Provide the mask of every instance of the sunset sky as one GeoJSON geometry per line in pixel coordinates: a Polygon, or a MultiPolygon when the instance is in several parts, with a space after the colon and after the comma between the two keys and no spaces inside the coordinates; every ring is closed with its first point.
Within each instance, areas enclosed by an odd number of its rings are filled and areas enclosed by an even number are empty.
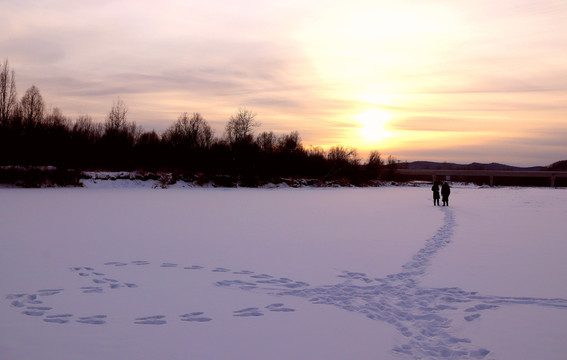
{"type": "Polygon", "coordinates": [[[129,108],[128,119],[148,130],[164,131],[183,112],[200,112],[214,129],[217,136],[222,136],[227,119],[241,106],[255,112],[261,127],[256,130],[283,133],[298,130],[305,146],[330,146],[339,144],[357,148],[362,159],[370,149],[403,161],[499,162],[522,166],[545,165],[567,158],[567,0],[359,0],[337,1],[327,0],[245,1],[223,0],[196,1],[168,0],[155,1],[103,0],[0,0],[0,61],[8,60],[11,69],[15,70],[19,98],[32,84],[38,86],[48,107],[59,107],[71,120],[86,113],[102,123],[114,100],[120,97],[129,108]]]}

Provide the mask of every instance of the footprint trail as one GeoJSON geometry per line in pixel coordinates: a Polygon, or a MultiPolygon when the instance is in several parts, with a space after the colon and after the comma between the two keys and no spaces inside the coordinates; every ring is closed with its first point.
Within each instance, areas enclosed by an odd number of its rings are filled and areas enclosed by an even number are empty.
{"type": "Polygon", "coordinates": [[[559,299],[489,296],[463,290],[459,288],[428,288],[420,286],[420,281],[434,257],[439,251],[451,243],[454,229],[456,225],[455,216],[451,208],[442,208],[444,215],[443,224],[431,238],[426,239],[424,246],[406,263],[401,266],[401,271],[382,278],[373,278],[363,273],[345,271],[337,277],[345,279],[340,283],[334,285],[314,286],[300,282],[292,282],[282,278],[275,281],[271,278],[253,282],[237,280],[218,281],[217,286],[237,288],[244,290],[261,290],[277,296],[292,296],[304,298],[312,303],[334,306],[350,312],[359,313],[372,320],[385,322],[395,327],[401,335],[401,345],[395,346],[392,350],[402,357],[409,359],[484,359],[491,351],[473,345],[471,339],[453,337],[452,319],[455,314],[462,314],[463,319],[469,322],[479,319],[484,312],[498,310],[501,306],[514,305],[530,305],[567,309],[567,299],[559,299]]]}
{"type": "MultiPolygon", "coordinates": [[[[206,268],[195,264],[183,265],[170,262],[152,263],[145,260],[105,262],[103,271],[90,266],[79,266],[70,268],[78,277],[82,285],[76,289],[42,289],[34,292],[10,294],[6,296],[7,303],[22,314],[56,326],[68,324],[72,322],[89,325],[103,325],[117,321],[105,314],[82,314],[78,316],[67,311],[61,311],[48,304],[50,297],[63,296],[73,291],[78,291],[88,296],[102,296],[106,293],[116,291],[134,292],[145,285],[120,280],[120,276],[116,277],[107,273],[130,267],[152,268],[165,276],[172,272],[181,272],[190,276],[208,271],[227,278],[211,284],[217,287],[272,295],[279,298],[295,297],[304,299],[312,304],[334,306],[346,311],[357,313],[371,320],[388,323],[399,332],[399,344],[391,350],[402,358],[411,359],[454,359],[471,360],[484,359],[490,354],[490,350],[477,346],[470,339],[454,337],[453,318],[463,317],[463,324],[479,321],[483,315],[507,306],[525,305],[563,309],[567,310],[567,300],[526,297],[510,297],[487,295],[454,287],[450,288],[428,288],[420,285],[421,280],[437,253],[451,243],[454,229],[457,225],[454,212],[449,208],[440,208],[444,216],[442,225],[406,263],[402,264],[399,272],[378,278],[360,272],[344,271],[337,276],[338,284],[316,286],[305,282],[247,270],[233,270],[223,267],[206,268]]],[[[129,320],[134,326],[151,325],[165,326],[174,321],[198,325],[214,321],[214,317],[196,309],[189,309],[185,314],[142,314],[129,320]]],[[[230,315],[237,321],[248,318],[261,320],[264,316],[275,316],[292,313],[297,311],[280,302],[269,304],[252,304],[248,307],[234,309],[230,315]]]]}

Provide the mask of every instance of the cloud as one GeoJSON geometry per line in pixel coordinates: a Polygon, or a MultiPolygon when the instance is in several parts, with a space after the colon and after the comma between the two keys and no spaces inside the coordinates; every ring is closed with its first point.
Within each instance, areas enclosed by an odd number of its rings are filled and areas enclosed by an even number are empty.
{"type": "Polygon", "coordinates": [[[456,118],[447,118],[432,116],[417,116],[413,117],[397,118],[389,124],[389,128],[396,131],[406,131],[421,132],[425,131],[430,132],[458,132],[477,131],[482,128],[484,121],[468,121],[456,118]]]}
{"type": "MultiPolygon", "coordinates": [[[[358,139],[356,113],[377,107],[393,113],[390,129],[406,136],[399,146],[410,146],[414,135],[471,138],[481,133],[496,141],[511,136],[518,140],[504,140],[510,147],[551,149],[543,144],[560,144],[556,122],[565,118],[567,89],[567,55],[561,46],[567,42],[567,32],[558,31],[567,21],[567,4],[560,0],[452,1],[432,0],[422,4],[411,0],[334,2],[289,0],[284,2],[252,0],[245,4],[227,0],[205,2],[164,0],[158,4],[130,0],[40,1],[0,1],[0,47],[16,72],[19,90],[36,83],[47,102],[73,113],[91,113],[102,119],[116,97],[121,97],[130,107],[131,119],[148,127],[163,127],[184,111],[199,111],[219,129],[238,106],[245,106],[256,112],[263,125],[262,130],[299,131],[307,144],[355,143],[358,139]]],[[[427,156],[433,145],[425,141],[420,147],[427,156]]],[[[472,146],[473,154],[483,149],[472,146]]]]}
{"type": "Polygon", "coordinates": [[[18,38],[10,38],[0,43],[0,47],[8,54],[14,55],[15,60],[22,62],[39,62],[44,66],[56,63],[65,58],[66,54],[65,47],[63,46],[57,41],[38,34],[36,35],[18,38]]]}

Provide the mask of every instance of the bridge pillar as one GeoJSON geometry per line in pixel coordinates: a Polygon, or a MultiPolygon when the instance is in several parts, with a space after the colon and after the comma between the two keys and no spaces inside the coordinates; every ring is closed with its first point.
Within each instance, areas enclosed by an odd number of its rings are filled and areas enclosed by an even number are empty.
{"type": "Polygon", "coordinates": [[[493,187],[494,185],[494,176],[492,175],[490,175],[490,186],[493,187]]]}
{"type": "Polygon", "coordinates": [[[550,185],[551,187],[555,187],[555,181],[556,177],[553,173],[551,176],[550,185]]]}

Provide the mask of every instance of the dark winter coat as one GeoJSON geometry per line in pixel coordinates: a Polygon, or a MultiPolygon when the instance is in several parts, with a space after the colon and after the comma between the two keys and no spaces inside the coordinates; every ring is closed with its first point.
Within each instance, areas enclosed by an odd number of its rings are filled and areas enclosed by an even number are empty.
{"type": "Polygon", "coordinates": [[[433,198],[435,199],[439,199],[440,198],[439,187],[437,184],[434,184],[432,187],[433,194],[433,198]]]}
{"type": "Polygon", "coordinates": [[[445,185],[444,183],[441,190],[441,194],[444,198],[448,198],[450,194],[450,189],[449,185],[445,183],[445,185]]]}

